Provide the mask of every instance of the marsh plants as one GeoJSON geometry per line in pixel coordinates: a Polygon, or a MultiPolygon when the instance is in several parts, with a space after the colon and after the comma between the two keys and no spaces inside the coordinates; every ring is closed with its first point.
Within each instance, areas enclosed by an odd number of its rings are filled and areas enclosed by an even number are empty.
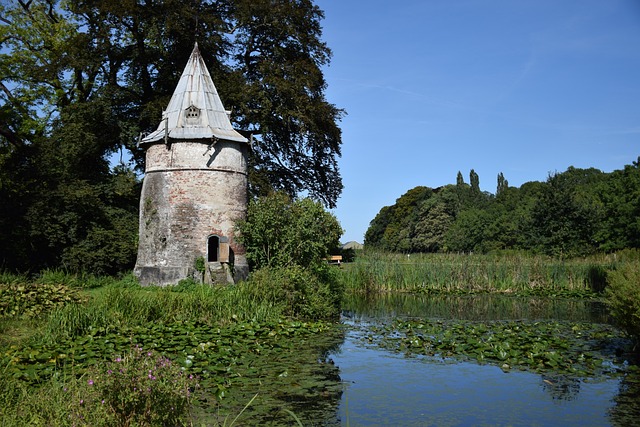
{"type": "MultiPolygon", "coordinates": [[[[352,264],[334,268],[317,264],[311,269],[286,262],[263,266],[248,282],[229,287],[208,287],[187,281],[170,288],[141,288],[130,275],[117,280],[50,272],[34,279],[2,273],[0,291],[0,424],[4,426],[43,425],[223,425],[237,422],[284,424],[308,420],[332,420],[342,392],[338,368],[328,361],[329,354],[340,346],[346,332],[334,323],[339,312],[343,285],[349,294],[417,293],[426,298],[444,294],[462,295],[493,294],[607,298],[614,316],[631,336],[638,334],[638,259],[625,255],[566,261],[512,254],[504,257],[465,255],[403,256],[365,253],[352,264]]],[[[612,328],[598,329],[582,323],[518,322],[470,322],[457,319],[442,321],[424,318],[392,322],[362,337],[366,344],[421,357],[471,360],[498,365],[505,370],[520,369],[584,376],[617,374],[610,364],[614,353],[625,345],[618,332],[612,328]]]]}
{"type": "Polygon", "coordinates": [[[7,387],[3,399],[3,425],[62,425],[85,426],[132,426],[181,425],[187,421],[193,397],[192,392],[198,388],[197,377],[182,370],[180,366],[167,358],[136,346],[122,356],[114,356],[112,360],[99,363],[88,368],[84,375],[77,376],[67,372],[64,377],[55,376],[48,380],[48,387],[29,387],[9,381],[3,376],[3,386],[7,387]],[[17,408],[13,411],[6,411],[7,408],[17,408]]]}
{"type": "Polygon", "coordinates": [[[339,308],[321,296],[325,286],[304,272],[295,268],[270,275],[257,275],[255,281],[230,287],[210,287],[184,282],[173,288],[140,288],[130,276],[96,287],[77,287],[75,277],[61,277],[56,285],[45,284],[39,280],[4,274],[0,290],[0,426],[44,425],[182,425],[198,421],[197,425],[221,426],[241,413],[249,417],[277,406],[281,410],[270,418],[292,420],[290,413],[300,412],[294,404],[315,393],[338,397],[337,381],[327,381],[326,375],[337,377],[331,364],[315,366],[330,343],[312,337],[332,335],[333,323],[312,318],[335,318],[339,308]],[[49,304],[40,298],[24,298],[22,294],[39,290],[58,293],[51,301],[66,300],[64,304],[49,304]],[[290,389],[274,401],[260,395],[254,399],[257,389],[263,394],[270,385],[290,389]],[[251,408],[242,410],[250,400],[251,408]]]}
{"type": "Polygon", "coordinates": [[[557,259],[542,255],[514,252],[509,252],[485,255],[475,254],[402,254],[373,251],[365,251],[356,258],[355,262],[344,266],[341,272],[341,279],[349,292],[401,292],[431,294],[463,294],[496,293],[519,295],[532,295],[556,297],[595,297],[606,286],[607,272],[627,263],[638,263],[638,255],[605,255],[565,260],[557,259]]]}

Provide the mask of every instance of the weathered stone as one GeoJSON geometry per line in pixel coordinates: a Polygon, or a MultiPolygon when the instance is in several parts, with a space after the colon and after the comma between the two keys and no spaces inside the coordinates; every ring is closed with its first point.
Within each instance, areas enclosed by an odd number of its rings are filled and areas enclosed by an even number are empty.
{"type": "MultiPolygon", "coordinates": [[[[243,137],[232,129],[231,125],[196,46],[169,106],[185,105],[185,101],[173,98],[189,96],[190,107],[183,112],[193,123],[192,116],[199,110],[207,111],[190,130],[176,134],[193,136],[193,139],[165,139],[159,131],[142,140],[141,146],[146,149],[146,168],[140,202],[139,246],[135,274],[143,285],[164,285],[175,284],[181,279],[194,278],[211,283],[235,281],[245,279],[249,271],[244,249],[235,239],[235,224],[246,217],[247,201],[247,158],[249,145],[243,137]],[[202,136],[216,134],[231,135],[229,140],[202,136]],[[185,74],[194,82],[193,87],[183,87],[185,74]],[[212,125],[222,126],[222,131],[211,130],[212,125]],[[198,271],[196,267],[197,260],[206,271],[198,271]],[[211,101],[211,91],[215,91],[215,98],[211,101]]],[[[187,121],[174,114],[175,123],[167,122],[167,130],[187,121]]]]}

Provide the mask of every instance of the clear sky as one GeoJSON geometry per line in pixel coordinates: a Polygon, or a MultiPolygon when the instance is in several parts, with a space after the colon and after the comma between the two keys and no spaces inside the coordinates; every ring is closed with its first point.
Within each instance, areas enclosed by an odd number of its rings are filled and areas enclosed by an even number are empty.
{"type": "Polygon", "coordinates": [[[502,172],[512,187],[530,181],[545,181],[549,173],[565,171],[570,165],[579,168],[594,167],[606,172],[625,167],[640,156],[640,0],[315,0],[324,13],[323,39],[334,52],[331,65],[325,69],[328,101],[348,112],[342,123],[343,150],[340,166],[345,188],[334,212],[345,230],[342,241],[362,241],[369,224],[382,207],[393,204],[406,191],[418,185],[434,187],[455,183],[458,170],[468,184],[470,168],[478,172],[481,189],[495,194],[498,173],[502,172]]]}

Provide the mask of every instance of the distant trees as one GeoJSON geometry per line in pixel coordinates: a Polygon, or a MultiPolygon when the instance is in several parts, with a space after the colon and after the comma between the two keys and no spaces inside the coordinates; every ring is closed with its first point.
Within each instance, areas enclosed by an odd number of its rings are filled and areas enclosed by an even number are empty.
{"type": "Polygon", "coordinates": [[[458,172],[455,185],[448,185],[440,188],[416,187],[399,198],[394,205],[384,207],[371,223],[365,235],[365,245],[392,251],[413,252],[486,252],[496,250],[526,250],[561,257],[569,257],[596,252],[640,247],[640,159],[612,173],[604,173],[594,168],[582,169],[571,167],[564,172],[551,174],[545,182],[527,182],[519,188],[509,186],[502,172],[498,175],[496,196],[479,191],[479,176],[472,170],[470,174],[471,186],[463,182],[462,174],[458,172]]]}

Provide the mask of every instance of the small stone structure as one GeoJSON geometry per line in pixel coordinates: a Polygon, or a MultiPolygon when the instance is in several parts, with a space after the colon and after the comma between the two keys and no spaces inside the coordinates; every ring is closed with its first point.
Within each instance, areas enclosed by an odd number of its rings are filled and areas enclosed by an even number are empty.
{"type": "Polygon", "coordinates": [[[157,130],[141,140],[139,145],[146,150],[146,166],[140,203],[139,244],[135,273],[142,285],[170,285],[188,277],[207,283],[231,283],[246,278],[248,271],[245,250],[234,238],[236,221],[246,218],[247,200],[247,159],[249,144],[246,138],[232,128],[231,123],[196,44],[157,130]]]}

